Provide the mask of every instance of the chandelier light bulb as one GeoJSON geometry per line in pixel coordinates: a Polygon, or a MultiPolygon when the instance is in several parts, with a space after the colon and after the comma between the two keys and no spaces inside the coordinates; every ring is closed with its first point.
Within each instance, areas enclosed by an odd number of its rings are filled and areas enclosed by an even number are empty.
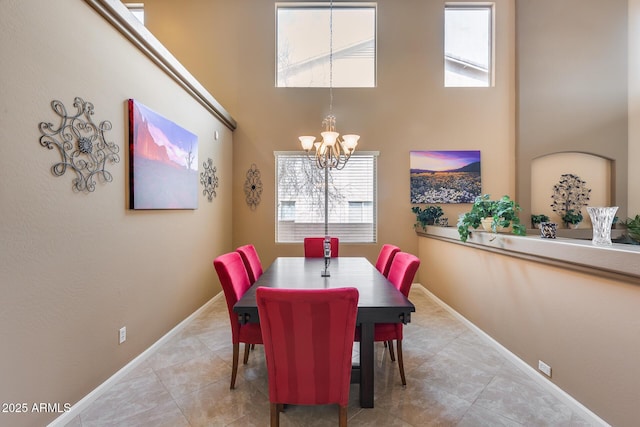
{"type": "Polygon", "coordinates": [[[330,147],[334,146],[336,142],[339,135],[339,133],[338,132],[330,131],[325,131],[321,133],[321,134],[323,138],[323,143],[330,147]]]}
{"type": "Polygon", "coordinates": [[[353,152],[355,149],[358,143],[358,141],[360,137],[361,136],[353,134],[349,134],[347,135],[343,135],[343,142],[342,144],[345,149],[349,152],[353,152]]]}
{"type": "Polygon", "coordinates": [[[305,151],[309,151],[313,147],[315,140],[315,136],[300,136],[299,139],[301,143],[302,147],[305,151]]]}

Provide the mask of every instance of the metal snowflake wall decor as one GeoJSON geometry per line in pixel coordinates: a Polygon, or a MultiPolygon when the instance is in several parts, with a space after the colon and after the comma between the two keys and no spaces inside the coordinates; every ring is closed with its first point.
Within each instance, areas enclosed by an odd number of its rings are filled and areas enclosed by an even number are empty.
{"type": "Polygon", "coordinates": [[[252,164],[250,169],[247,172],[246,177],[247,177],[244,185],[244,189],[246,197],[246,201],[249,206],[252,210],[255,210],[260,202],[261,195],[263,188],[261,180],[261,174],[256,165],[252,164]]]}
{"type": "Polygon", "coordinates": [[[218,178],[216,175],[216,167],[212,167],[212,159],[208,157],[208,161],[203,163],[204,172],[200,173],[200,182],[204,187],[203,191],[203,195],[207,195],[209,203],[211,202],[213,197],[217,196],[216,191],[217,186],[218,188],[218,178]]]}
{"type": "Polygon", "coordinates": [[[64,105],[59,101],[55,100],[51,102],[52,109],[60,118],[60,122],[57,128],[50,122],[40,122],[39,127],[42,134],[39,141],[42,146],[51,150],[57,148],[61,157],[61,161],[53,165],[51,169],[55,176],[63,176],[69,167],[76,175],[73,181],[73,191],[94,192],[96,183],[94,179],[96,175],[106,182],[112,182],[112,175],[105,168],[106,162],[115,163],[120,162],[119,148],[115,143],[105,141],[105,132],[113,129],[110,121],[103,121],[98,125],[94,124],[91,117],[94,113],[94,105],[76,96],[73,105],[76,109],[75,115],[68,115],[64,105]]]}

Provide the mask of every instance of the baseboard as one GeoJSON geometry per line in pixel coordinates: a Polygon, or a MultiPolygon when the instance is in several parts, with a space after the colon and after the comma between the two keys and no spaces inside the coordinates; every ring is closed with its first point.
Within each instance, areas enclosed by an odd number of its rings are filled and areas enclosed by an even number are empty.
{"type": "Polygon", "coordinates": [[[598,426],[607,427],[611,426],[555,384],[544,378],[536,370],[506,348],[440,299],[420,284],[413,283],[412,289],[417,289],[421,291],[430,298],[486,341],[506,358],[513,363],[524,373],[542,387],[561,401],[575,412],[581,415],[585,419],[598,426]]]}
{"type": "Polygon", "coordinates": [[[121,379],[128,374],[156,351],[161,346],[173,337],[177,335],[186,325],[210,305],[214,302],[223,297],[223,293],[220,292],[189,316],[182,321],[148,348],[92,391],[75,404],[66,412],[58,417],[49,424],[48,427],[62,427],[74,419],[92,403],[121,379]]]}

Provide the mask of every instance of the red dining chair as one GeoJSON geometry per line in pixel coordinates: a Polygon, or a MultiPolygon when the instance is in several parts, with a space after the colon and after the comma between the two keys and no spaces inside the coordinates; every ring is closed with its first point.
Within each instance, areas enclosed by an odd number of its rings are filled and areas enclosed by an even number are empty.
{"type": "Polygon", "coordinates": [[[375,267],[382,274],[387,278],[394,257],[396,253],[400,252],[400,248],[394,245],[388,244],[384,244],[381,249],[379,253],[375,267]]]}
{"type": "Polygon", "coordinates": [[[251,284],[255,283],[256,280],[262,275],[263,271],[262,265],[259,257],[254,245],[248,244],[237,248],[236,251],[240,254],[246,268],[249,278],[251,284]]]}
{"type": "MultiPolygon", "coordinates": [[[[308,237],[304,239],[304,249],[305,257],[310,258],[324,258],[324,237],[308,237]]],[[[338,257],[339,243],[339,239],[336,237],[330,237],[331,257],[338,257]]]]}
{"type": "Polygon", "coordinates": [[[230,388],[234,389],[237,374],[239,353],[239,343],[245,343],[243,364],[247,364],[249,353],[249,346],[263,343],[260,324],[256,323],[240,324],[238,317],[233,311],[233,307],[236,303],[244,294],[250,286],[249,277],[247,271],[240,255],[237,251],[218,256],[213,262],[224,292],[230,318],[232,337],[233,351],[232,372],[230,388]]]}
{"type": "MultiPolygon", "coordinates": [[[[407,298],[414,278],[420,263],[420,259],[414,255],[404,252],[397,252],[394,257],[389,271],[388,280],[407,298]]],[[[406,387],[406,381],[403,362],[402,346],[403,332],[403,323],[383,323],[379,324],[375,324],[374,333],[374,342],[384,342],[389,349],[391,361],[395,361],[395,357],[393,349],[393,340],[396,340],[397,356],[402,385],[406,387]]],[[[360,333],[359,328],[356,331],[356,341],[360,341],[360,333]]]]}
{"type": "Polygon", "coordinates": [[[352,351],[359,293],[356,288],[300,289],[288,289],[260,287],[256,291],[256,298],[263,335],[268,377],[271,423],[272,427],[279,426],[279,416],[284,404],[319,405],[338,403],[339,407],[339,426],[347,426],[347,411],[352,363],[352,351]]]}

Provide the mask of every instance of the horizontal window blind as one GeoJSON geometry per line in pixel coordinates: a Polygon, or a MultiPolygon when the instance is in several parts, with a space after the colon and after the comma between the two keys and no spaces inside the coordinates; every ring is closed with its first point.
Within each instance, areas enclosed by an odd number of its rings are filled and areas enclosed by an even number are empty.
{"type": "MultiPolygon", "coordinates": [[[[308,158],[305,152],[276,152],[276,242],[302,242],[305,236],[324,236],[325,170],[317,167],[316,163],[308,158]]],[[[374,243],[377,238],[377,153],[355,152],[342,170],[328,169],[328,225],[329,235],[337,237],[343,242],[374,243]]]]}

